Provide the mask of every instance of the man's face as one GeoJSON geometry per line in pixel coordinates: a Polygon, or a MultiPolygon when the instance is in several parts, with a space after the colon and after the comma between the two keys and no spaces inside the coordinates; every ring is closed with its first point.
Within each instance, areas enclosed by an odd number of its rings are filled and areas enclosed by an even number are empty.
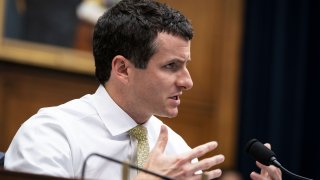
{"type": "Polygon", "coordinates": [[[131,98],[134,99],[133,106],[135,107],[135,111],[143,117],[147,117],[153,115],[164,117],[175,117],[178,113],[178,107],[180,104],[180,98],[182,91],[190,89],[193,85],[193,83],[186,65],[190,60],[190,41],[187,41],[177,36],[173,36],[166,33],[160,33],[156,39],[157,48],[156,52],[149,61],[146,69],[133,68],[131,73],[130,82],[130,90],[131,98]]]}

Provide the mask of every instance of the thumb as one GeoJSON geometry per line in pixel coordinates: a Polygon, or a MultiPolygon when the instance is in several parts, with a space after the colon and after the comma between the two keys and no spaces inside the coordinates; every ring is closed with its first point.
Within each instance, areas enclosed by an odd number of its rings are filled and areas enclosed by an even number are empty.
{"type": "Polygon", "coordinates": [[[168,140],[168,130],[166,126],[165,125],[161,125],[160,133],[157,141],[154,148],[152,149],[155,150],[159,150],[160,152],[164,152],[164,150],[167,144],[168,140]]]}

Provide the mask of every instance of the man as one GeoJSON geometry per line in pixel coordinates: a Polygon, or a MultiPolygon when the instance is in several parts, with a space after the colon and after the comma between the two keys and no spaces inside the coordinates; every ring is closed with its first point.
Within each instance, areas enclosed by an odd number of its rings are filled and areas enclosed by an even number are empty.
{"type": "MultiPolygon", "coordinates": [[[[217,155],[198,161],[196,159],[217,148],[217,142],[210,142],[191,149],[180,136],[166,126],[155,116],[166,117],[177,117],[182,92],[191,88],[193,83],[187,68],[187,64],[190,60],[190,45],[193,33],[191,24],[181,13],[165,5],[149,0],[123,0],[100,17],[95,27],[93,41],[93,50],[96,68],[96,76],[101,84],[95,94],[88,95],[59,106],[42,109],[22,125],[13,140],[6,154],[5,168],[13,170],[22,171],[66,177],[80,177],[82,168],[86,158],[92,153],[96,153],[123,161],[127,161],[154,172],[176,179],[201,179],[199,173],[205,172],[209,179],[217,178],[222,174],[221,170],[213,168],[224,161],[224,155],[217,155]]],[[[122,174],[120,165],[95,157],[91,157],[86,164],[85,178],[121,179],[122,174]]],[[[130,178],[141,179],[148,179],[157,178],[134,170],[129,172],[130,178]]],[[[258,177],[266,178],[268,173],[254,175],[258,177]]],[[[261,167],[267,171],[270,167],[261,167]]]]}

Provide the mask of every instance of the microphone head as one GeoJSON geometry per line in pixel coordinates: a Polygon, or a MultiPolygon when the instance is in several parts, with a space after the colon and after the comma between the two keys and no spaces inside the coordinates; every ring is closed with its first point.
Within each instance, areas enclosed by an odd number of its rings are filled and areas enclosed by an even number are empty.
{"type": "Polygon", "coordinates": [[[246,152],[252,156],[253,156],[254,159],[263,164],[269,166],[272,162],[271,158],[274,157],[275,160],[275,153],[271,150],[269,149],[265,146],[259,141],[256,139],[250,139],[252,140],[248,141],[245,147],[246,152]]]}

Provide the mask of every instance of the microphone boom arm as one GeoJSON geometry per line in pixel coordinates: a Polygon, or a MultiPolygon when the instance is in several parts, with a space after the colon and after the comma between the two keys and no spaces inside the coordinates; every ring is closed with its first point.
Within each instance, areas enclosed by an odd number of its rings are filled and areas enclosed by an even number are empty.
{"type": "Polygon", "coordinates": [[[81,179],[84,180],[85,176],[85,171],[87,162],[90,157],[95,156],[102,157],[100,158],[106,159],[110,161],[118,163],[140,171],[144,172],[148,174],[150,174],[163,179],[166,180],[173,180],[173,179],[166,176],[161,175],[156,173],[139,167],[126,162],[123,162],[113,158],[96,153],[90,153],[86,158],[83,164],[82,170],[81,173],[81,179]]]}

